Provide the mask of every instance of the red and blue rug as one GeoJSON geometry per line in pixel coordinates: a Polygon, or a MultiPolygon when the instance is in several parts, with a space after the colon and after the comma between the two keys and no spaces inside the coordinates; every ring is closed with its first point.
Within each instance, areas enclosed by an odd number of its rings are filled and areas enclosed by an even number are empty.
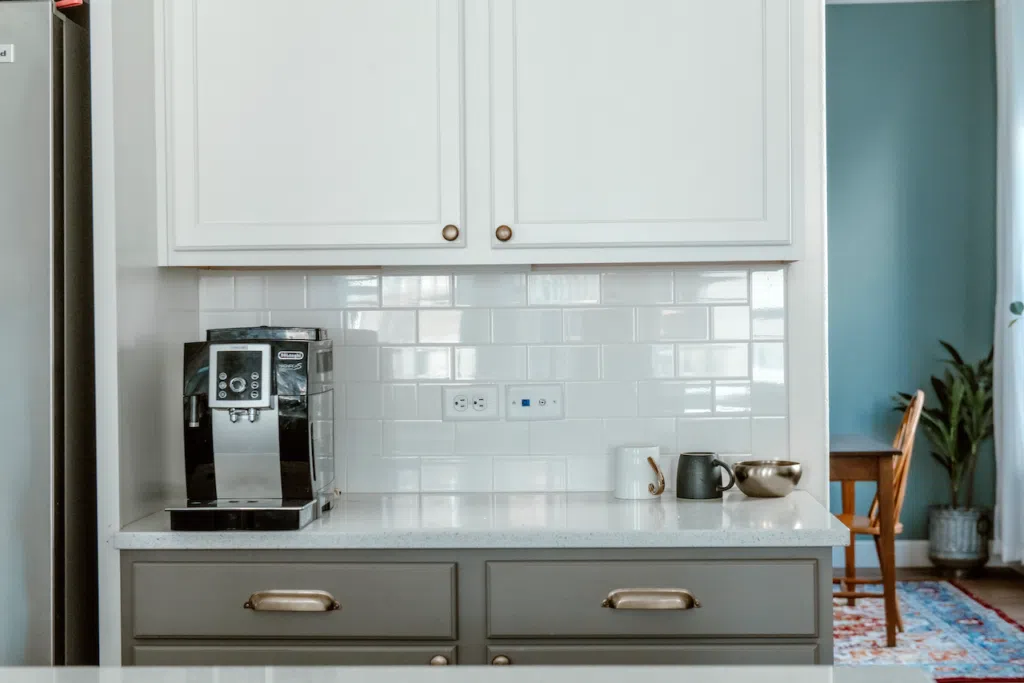
{"type": "Polygon", "coordinates": [[[835,600],[834,607],[835,662],[837,666],[884,665],[916,666],[925,670],[935,679],[944,683],[985,681],[1002,683],[1024,681],[1024,627],[955,584],[945,581],[898,581],[897,588],[905,630],[899,634],[896,648],[885,648],[885,625],[883,601],[879,599],[858,600],[856,607],[848,607],[845,600],[835,600]]]}

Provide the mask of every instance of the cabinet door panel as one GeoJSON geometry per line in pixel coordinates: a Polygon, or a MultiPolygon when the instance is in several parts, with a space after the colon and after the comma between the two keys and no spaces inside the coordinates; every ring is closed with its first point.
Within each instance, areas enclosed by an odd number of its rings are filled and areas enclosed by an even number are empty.
{"type": "Polygon", "coordinates": [[[275,0],[168,0],[164,6],[167,121],[168,215],[175,249],[461,246],[465,240],[445,241],[440,233],[445,224],[461,225],[462,203],[461,90],[461,0],[313,0],[286,4],[275,0]]]}
{"type": "Polygon", "coordinates": [[[684,645],[625,646],[611,645],[556,646],[488,646],[487,660],[491,663],[496,656],[507,656],[511,665],[760,665],[808,665],[817,663],[817,646],[812,644],[726,644],[722,645],[684,645]]]}
{"type": "Polygon", "coordinates": [[[139,666],[323,666],[339,665],[350,666],[379,665],[429,665],[431,659],[438,655],[446,657],[451,665],[456,663],[455,646],[416,646],[412,647],[368,646],[346,647],[294,645],[246,645],[230,644],[220,645],[204,644],[200,645],[142,645],[132,647],[133,664],[139,666]]]}
{"type": "Polygon", "coordinates": [[[790,56],[792,9],[789,0],[733,0],[726,3],[684,0],[493,0],[491,17],[494,195],[494,223],[512,226],[514,239],[493,244],[507,247],[633,245],[787,244],[791,241],[790,150],[791,63],[790,56]]]}

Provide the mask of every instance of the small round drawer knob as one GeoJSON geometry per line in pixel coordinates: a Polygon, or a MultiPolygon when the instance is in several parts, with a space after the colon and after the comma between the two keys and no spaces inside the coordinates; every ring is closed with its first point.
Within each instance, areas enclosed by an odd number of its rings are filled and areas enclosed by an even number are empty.
{"type": "Polygon", "coordinates": [[[492,659],[491,664],[497,666],[501,666],[510,665],[511,663],[510,659],[504,655],[497,655],[492,659]]]}
{"type": "Polygon", "coordinates": [[[432,657],[430,661],[430,665],[435,666],[447,665],[450,663],[447,657],[443,655],[437,655],[432,657]]]}
{"type": "Polygon", "coordinates": [[[499,241],[506,242],[510,240],[512,236],[512,230],[508,225],[502,225],[497,228],[495,233],[496,237],[499,241]]]}
{"type": "Polygon", "coordinates": [[[442,230],[442,236],[445,240],[450,242],[458,239],[460,233],[458,227],[452,224],[450,224],[445,226],[442,230]]]}

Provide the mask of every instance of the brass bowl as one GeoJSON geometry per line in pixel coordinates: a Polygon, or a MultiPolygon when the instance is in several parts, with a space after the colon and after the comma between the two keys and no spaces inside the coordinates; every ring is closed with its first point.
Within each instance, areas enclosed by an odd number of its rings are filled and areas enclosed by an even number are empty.
{"type": "Polygon", "coordinates": [[[777,460],[761,460],[759,461],[745,461],[734,464],[733,469],[737,487],[746,495],[752,497],[766,498],[783,497],[792,492],[800,480],[802,472],[801,466],[798,462],[777,460]]]}

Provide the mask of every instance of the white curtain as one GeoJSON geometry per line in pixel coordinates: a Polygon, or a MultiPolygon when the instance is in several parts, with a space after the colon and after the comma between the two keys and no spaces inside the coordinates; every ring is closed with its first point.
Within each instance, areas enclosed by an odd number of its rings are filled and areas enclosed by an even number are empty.
{"type": "Polygon", "coordinates": [[[1024,300],[1024,3],[1020,0],[996,0],[996,29],[998,120],[997,143],[997,287],[994,344],[995,440],[997,467],[996,524],[996,551],[1004,562],[1024,562],[1024,321],[1008,328],[1012,316],[1008,309],[1011,301],[1024,300]]]}

